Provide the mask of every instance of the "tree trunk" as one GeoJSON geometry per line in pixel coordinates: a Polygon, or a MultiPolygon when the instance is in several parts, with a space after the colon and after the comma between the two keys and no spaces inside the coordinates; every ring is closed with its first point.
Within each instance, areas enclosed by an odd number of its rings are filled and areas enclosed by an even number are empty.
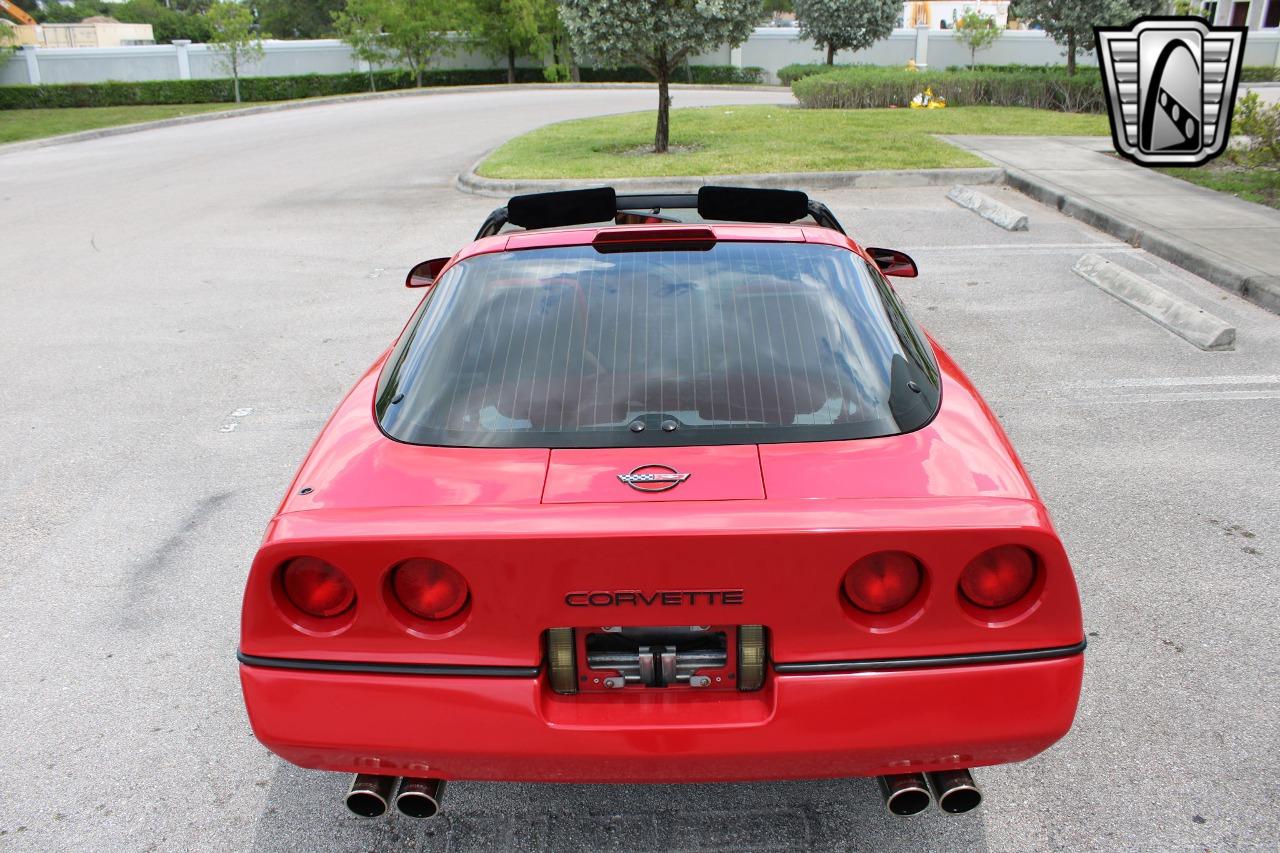
{"type": "Polygon", "coordinates": [[[826,65],[833,65],[834,63],[835,47],[833,43],[828,43],[827,46],[826,65]]]}
{"type": "Polygon", "coordinates": [[[573,83],[581,83],[581,74],[571,42],[566,42],[565,48],[567,63],[568,61],[570,72],[570,78],[573,83]]]}
{"type": "Polygon", "coordinates": [[[516,81],[516,57],[514,48],[509,48],[507,52],[507,80],[508,84],[514,84],[516,81]]]}
{"type": "Polygon", "coordinates": [[[241,103],[241,97],[238,70],[237,64],[233,57],[232,64],[234,100],[236,104],[241,103]]]}
{"type": "Polygon", "coordinates": [[[370,92],[376,92],[376,87],[375,80],[374,71],[372,63],[369,63],[369,72],[370,92]]]}
{"type": "Polygon", "coordinates": [[[421,88],[423,85],[423,69],[421,65],[419,65],[413,70],[415,71],[416,87],[421,88]]]}
{"type": "Polygon", "coordinates": [[[1074,32],[1069,32],[1067,36],[1067,70],[1068,76],[1074,76],[1076,72],[1076,37],[1074,32]]]}
{"type": "Polygon", "coordinates": [[[656,66],[659,94],[658,115],[655,136],[654,153],[667,153],[669,148],[669,114],[670,102],[669,87],[670,69],[664,49],[660,52],[656,66]]]}

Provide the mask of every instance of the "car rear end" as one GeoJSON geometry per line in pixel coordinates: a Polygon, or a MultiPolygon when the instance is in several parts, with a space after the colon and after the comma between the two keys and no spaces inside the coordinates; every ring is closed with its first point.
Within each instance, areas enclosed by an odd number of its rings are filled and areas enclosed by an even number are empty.
{"type": "Polygon", "coordinates": [[[820,255],[805,255],[806,232],[676,231],[639,249],[617,234],[561,254],[521,256],[508,242],[489,268],[470,267],[470,298],[448,274],[394,351],[357,385],[306,462],[254,562],[246,592],[239,661],[253,731],[268,748],[301,767],[359,773],[353,809],[384,810],[399,776],[405,811],[434,812],[446,779],[598,782],[679,782],[881,775],[891,807],[905,814],[929,803],[928,772],[945,809],[959,812],[978,803],[967,768],[1027,759],[1056,742],[1071,727],[1082,676],[1083,633],[1077,594],[1067,555],[999,427],[965,377],[918,332],[865,258],[819,234],[820,255]],[[847,276],[828,290],[813,284],[819,269],[847,276]],[[734,238],[744,246],[709,255],[734,238]]]}

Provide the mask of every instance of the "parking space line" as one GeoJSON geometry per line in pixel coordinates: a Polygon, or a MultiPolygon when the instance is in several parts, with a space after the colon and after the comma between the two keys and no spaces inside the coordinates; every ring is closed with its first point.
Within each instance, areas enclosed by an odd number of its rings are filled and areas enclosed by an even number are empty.
{"type": "Polygon", "coordinates": [[[1176,377],[1123,378],[1107,380],[1094,380],[1065,383],[1065,387],[1086,389],[1091,388],[1098,389],[1140,387],[1173,387],[1207,385],[1251,385],[1280,384],[1280,373],[1266,375],[1231,375],[1176,377]]]}
{"type": "Polygon", "coordinates": [[[1116,241],[1053,243],[1029,243],[1025,244],[1009,243],[985,244],[969,244],[912,246],[912,251],[944,251],[951,252],[961,250],[988,251],[994,250],[1023,252],[1036,249],[1073,250],[1089,249],[1093,251],[1120,250],[1136,252],[1141,250],[1127,244],[1116,241]]]}
{"type": "Polygon", "coordinates": [[[1071,401],[1074,404],[1113,403],[1189,402],[1202,402],[1232,400],[1259,400],[1280,399],[1280,390],[1260,390],[1258,391],[1222,391],[1214,392],[1202,391],[1155,393],[1102,396],[1071,401]]]}

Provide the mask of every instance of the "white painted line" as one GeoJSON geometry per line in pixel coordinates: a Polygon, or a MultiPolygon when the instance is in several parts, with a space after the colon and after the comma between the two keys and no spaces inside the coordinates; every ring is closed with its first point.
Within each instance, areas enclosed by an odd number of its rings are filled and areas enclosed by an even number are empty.
{"type": "Polygon", "coordinates": [[[1184,392],[1137,394],[1118,396],[1103,396],[1079,400],[1063,401],[1070,405],[1113,404],[1164,402],[1207,402],[1229,400],[1280,400],[1280,390],[1272,391],[1252,391],[1184,392]]]}
{"type": "Polygon", "coordinates": [[[1072,270],[1101,289],[1133,307],[1163,326],[1201,349],[1208,351],[1232,350],[1237,330],[1230,324],[1118,265],[1095,254],[1087,254],[1079,259],[1072,270]]]}
{"type": "Polygon", "coordinates": [[[964,208],[970,209],[982,217],[1009,231],[1028,231],[1028,217],[1011,207],[986,195],[962,186],[957,186],[947,193],[947,198],[964,208]]]}
{"type": "Polygon", "coordinates": [[[1113,388],[1154,387],[1178,387],[1208,385],[1249,385],[1280,384],[1280,374],[1268,375],[1234,375],[1183,377],[1122,378],[1109,380],[1087,381],[1065,383],[1059,387],[1100,389],[1113,388]]]}
{"type": "Polygon", "coordinates": [[[1026,251],[1038,249],[1050,249],[1059,250],[1072,249],[1076,250],[1087,249],[1095,251],[1115,250],[1137,252],[1141,250],[1127,244],[1113,241],[1100,242],[1009,244],[1010,243],[988,244],[969,244],[914,246],[907,247],[913,252],[932,251],[954,251],[973,250],[990,251],[994,250],[1005,251],[1026,251]]]}

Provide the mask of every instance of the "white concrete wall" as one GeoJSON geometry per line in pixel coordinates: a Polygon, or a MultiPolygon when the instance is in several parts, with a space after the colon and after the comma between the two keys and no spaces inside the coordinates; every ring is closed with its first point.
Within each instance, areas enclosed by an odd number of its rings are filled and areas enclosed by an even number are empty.
{"type": "MultiPolygon", "coordinates": [[[[978,52],[975,60],[977,64],[1066,65],[1065,50],[1041,31],[1033,30],[1010,30],[1002,33],[999,39],[989,47],[978,52]]],[[[967,66],[970,62],[970,53],[968,47],[956,37],[954,31],[942,30],[929,30],[928,63],[930,67],[939,68],[954,66],[967,66]]],[[[1090,52],[1077,55],[1077,62],[1082,65],[1097,65],[1096,55],[1090,52]]]]}
{"type": "MultiPolygon", "coordinates": [[[[110,80],[146,80],[223,77],[215,52],[205,45],[166,45],[113,48],[35,49],[33,58],[29,49],[0,62],[0,84],[94,82],[110,80]],[[178,52],[185,50],[187,75],[178,52]],[[30,70],[34,64],[39,80],[33,80],[30,70]]],[[[838,53],[836,61],[883,65],[905,65],[909,58],[933,68],[969,64],[969,53],[951,30],[900,30],[865,51],[838,53]]],[[[735,49],[724,48],[692,58],[695,64],[727,64],[764,67],[769,82],[776,82],[775,71],[787,64],[821,62],[826,58],[812,43],[801,41],[795,28],[758,28],[745,44],[735,49]]],[[[246,69],[247,76],[270,76],[315,73],[339,73],[362,69],[347,46],[339,40],[264,41],[265,58],[246,69]]],[[[1041,31],[1006,31],[992,47],[979,53],[976,60],[982,64],[1063,65],[1064,51],[1041,31]]],[[[1248,35],[1245,65],[1280,65],[1280,31],[1254,31],[1248,35]]],[[[438,60],[437,68],[498,68],[504,63],[475,50],[461,49],[453,56],[438,60]]],[[[1091,54],[1079,57],[1082,64],[1096,64],[1091,54]]],[[[521,59],[521,66],[538,66],[536,59],[521,59]]]]}

